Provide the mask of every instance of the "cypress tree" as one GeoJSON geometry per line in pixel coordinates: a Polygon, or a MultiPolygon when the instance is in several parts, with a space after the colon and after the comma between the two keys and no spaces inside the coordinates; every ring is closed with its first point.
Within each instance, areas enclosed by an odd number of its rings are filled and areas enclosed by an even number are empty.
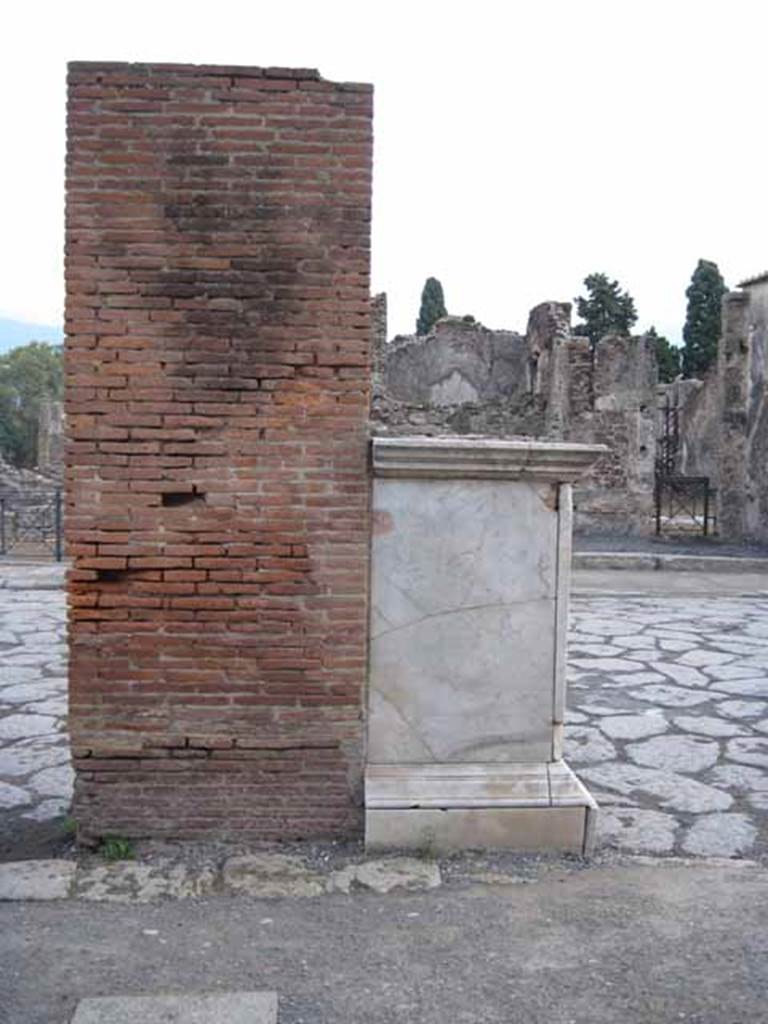
{"type": "Polygon", "coordinates": [[[426,335],[439,319],[447,315],[442,285],[435,277],[428,277],[422,291],[420,308],[416,326],[417,335],[426,335]]]}
{"type": "Polygon", "coordinates": [[[682,368],[685,378],[703,374],[716,357],[721,330],[721,303],[727,288],[716,263],[700,259],[686,291],[688,301],[686,319],[683,334],[682,368]]]}

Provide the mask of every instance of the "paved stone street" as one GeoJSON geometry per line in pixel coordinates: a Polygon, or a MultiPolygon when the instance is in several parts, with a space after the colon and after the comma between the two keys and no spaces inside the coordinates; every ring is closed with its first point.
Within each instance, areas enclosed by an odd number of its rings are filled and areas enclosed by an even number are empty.
{"type": "MultiPolygon", "coordinates": [[[[39,835],[46,825],[66,814],[71,796],[72,783],[67,736],[65,730],[66,698],[66,671],[64,633],[65,598],[62,589],[0,589],[0,816],[0,833],[5,847],[12,838],[24,834],[39,835]]],[[[35,576],[35,570],[15,569],[12,577],[15,585],[35,576]]]]}
{"type": "Polygon", "coordinates": [[[578,597],[573,601],[569,653],[569,724],[566,730],[566,757],[591,788],[601,806],[599,842],[640,852],[732,857],[765,851],[768,833],[768,597],[647,597],[618,595],[607,597],[578,597]]]}
{"type": "MultiPolygon", "coordinates": [[[[565,753],[601,803],[599,844],[642,853],[717,856],[755,856],[768,848],[768,597],[677,595],[672,597],[615,595],[574,597],[569,654],[569,718],[565,753]]],[[[0,597],[0,803],[3,836],[16,836],[58,822],[67,810],[72,783],[65,730],[64,595],[60,589],[24,589],[25,579],[37,586],[56,581],[56,570],[3,569],[0,597]]],[[[616,586],[631,578],[620,572],[610,576],[616,586]]]]}

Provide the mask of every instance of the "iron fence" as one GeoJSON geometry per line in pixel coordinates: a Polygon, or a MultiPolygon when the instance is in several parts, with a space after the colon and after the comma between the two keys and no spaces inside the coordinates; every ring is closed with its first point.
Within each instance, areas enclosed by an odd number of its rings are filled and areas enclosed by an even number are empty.
{"type": "Polygon", "coordinates": [[[0,555],[8,555],[41,557],[50,556],[61,562],[63,555],[63,522],[61,489],[53,492],[34,495],[26,494],[20,497],[0,497],[0,555]]]}

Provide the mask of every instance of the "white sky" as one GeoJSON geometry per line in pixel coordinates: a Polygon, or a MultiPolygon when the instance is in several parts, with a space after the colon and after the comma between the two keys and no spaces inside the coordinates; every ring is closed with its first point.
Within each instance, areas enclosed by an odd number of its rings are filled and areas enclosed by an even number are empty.
{"type": "Polygon", "coordinates": [[[0,167],[0,315],[55,324],[62,318],[63,176],[65,73],[66,60],[142,60],[317,67],[328,79],[370,81],[376,86],[373,258],[373,290],[389,292],[390,334],[412,332],[423,280],[431,274],[442,280],[450,313],[472,313],[489,326],[523,329],[530,306],[546,299],[572,300],[587,273],[603,270],[635,296],[641,329],[651,324],[678,341],[685,310],[684,291],[699,257],[716,260],[729,284],[768,268],[767,144],[768,140],[768,4],[763,0],[509,0],[503,2],[297,0],[104,2],[42,2],[5,5],[0,52],[3,157],[0,167]]]}

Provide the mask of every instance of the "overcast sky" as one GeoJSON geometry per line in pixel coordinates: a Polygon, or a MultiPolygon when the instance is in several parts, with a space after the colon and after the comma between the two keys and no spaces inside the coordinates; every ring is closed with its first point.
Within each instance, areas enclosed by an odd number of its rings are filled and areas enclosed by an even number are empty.
{"type": "Polygon", "coordinates": [[[7,5],[0,48],[3,142],[0,199],[0,315],[52,324],[62,321],[63,177],[65,70],[66,60],[140,60],[318,67],[326,79],[372,81],[376,88],[373,250],[373,289],[389,294],[390,334],[412,332],[423,280],[432,274],[442,280],[450,313],[472,313],[490,327],[523,329],[529,308],[543,299],[572,300],[587,273],[602,270],[618,280],[636,298],[640,330],[651,324],[678,341],[685,312],[685,289],[699,257],[717,261],[729,286],[768,267],[767,150],[768,146],[767,5],[765,0],[534,0],[498,2],[294,0],[265,2],[138,0],[126,3],[44,2],[7,5]]]}

